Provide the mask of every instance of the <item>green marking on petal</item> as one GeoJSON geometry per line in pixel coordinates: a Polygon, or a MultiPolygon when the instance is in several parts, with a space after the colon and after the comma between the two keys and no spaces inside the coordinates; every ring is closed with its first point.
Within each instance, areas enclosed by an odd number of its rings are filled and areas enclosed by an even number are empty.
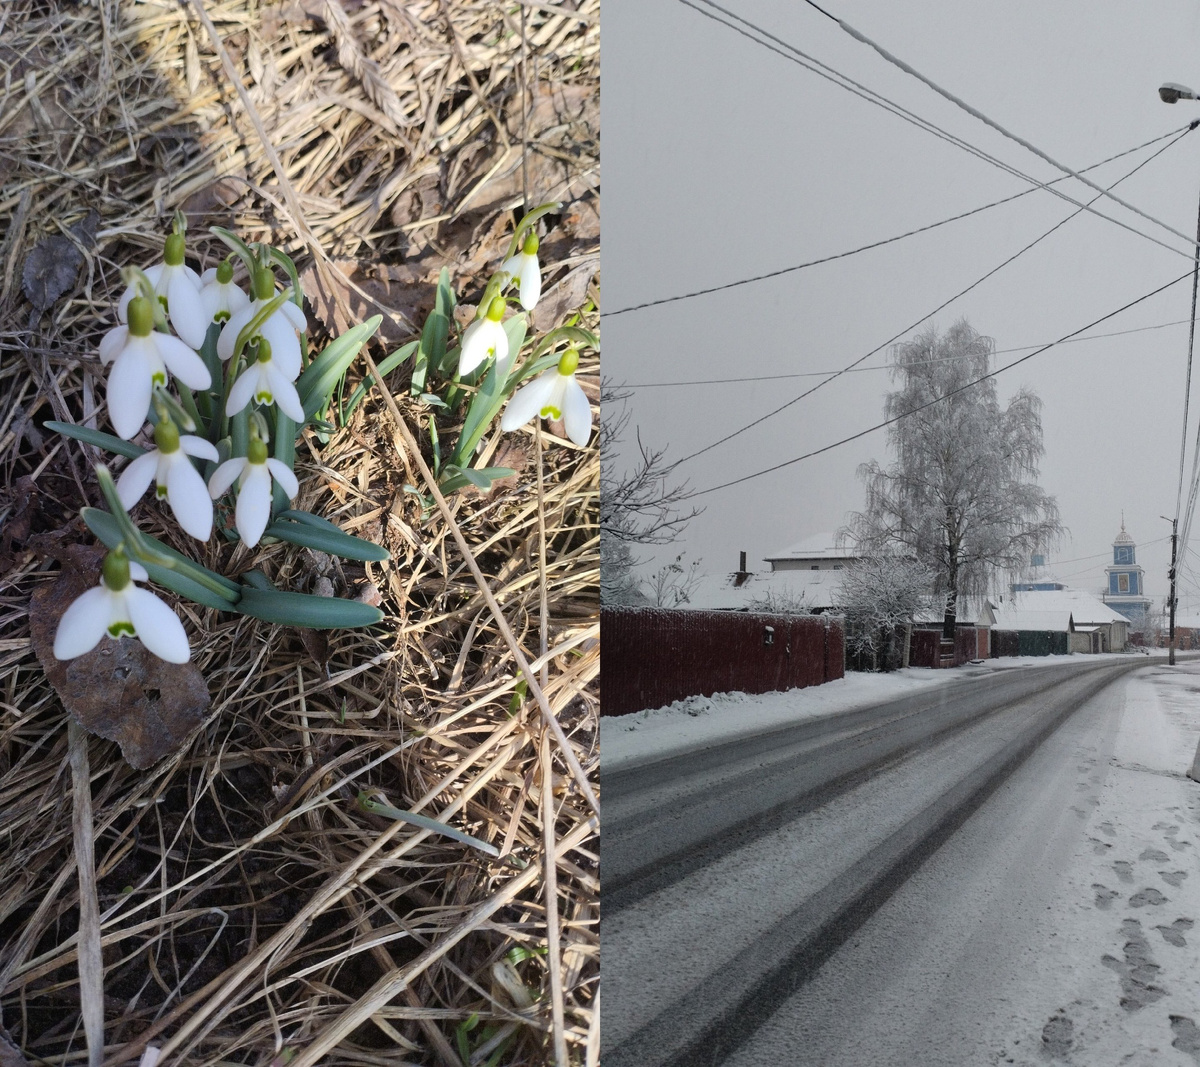
{"type": "Polygon", "coordinates": [[[231,314],[228,310],[219,310],[214,313],[213,320],[214,322],[223,323],[229,321],[231,314]]]}
{"type": "Polygon", "coordinates": [[[132,623],[121,621],[110,624],[107,629],[108,634],[115,639],[124,636],[136,636],[132,623]]]}
{"type": "Polygon", "coordinates": [[[152,384],[165,387],[168,382],[164,373],[159,371],[152,372],[152,384]]]}
{"type": "Polygon", "coordinates": [[[540,417],[552,420],[559,420],[563,417],[560,409],[552,405],[545,405],[540,412],[540,417]]]}
{"type": "Polygon", "coordinates": [[[273,403],[273,394],[268,391],[260,391],[254,395],[257,402],[264,405],[273,403]]]}
{"type": "Polygon", "coordinates": [[[161,500],[166,499],[168,494],[167,487],[159,483],[156,487],[156,499],[161,500]]]}

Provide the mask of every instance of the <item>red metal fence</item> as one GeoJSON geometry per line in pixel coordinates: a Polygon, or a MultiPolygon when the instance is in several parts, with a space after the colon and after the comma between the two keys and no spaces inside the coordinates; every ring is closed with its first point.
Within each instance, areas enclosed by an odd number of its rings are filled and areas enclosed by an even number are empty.
{"type": "MultiPolygon", "coordinates": [[[[936,668],[951,665],[949,661],[943,662],[941,656],[942,629],[913,629],[911,637],[909,662],[911,666],[936,668]]],[[[959,666],[968,661],[989,658],[989,632],[987,628],[962,626],[955,629],[953,666],[959,666]]]]}
{"type": "Polygon", "coordinates": [[[602,714],[617,715],[661,706],[684,697],[730,691],[760,693],[821,684],[844,676],[844,637],[841,618],[768,615],[751,613],[615,607],[601,609],[601,630],[603,667],[602,714]]]}

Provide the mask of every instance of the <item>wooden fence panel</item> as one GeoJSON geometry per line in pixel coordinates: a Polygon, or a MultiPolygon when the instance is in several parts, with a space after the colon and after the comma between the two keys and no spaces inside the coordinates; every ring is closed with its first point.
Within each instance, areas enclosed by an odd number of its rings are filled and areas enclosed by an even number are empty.
{"type": "Polygon", "coordinates": [[[818,685],[844,676],[844,637],[841,618],[769,615],[752,613],[618,607],[601,609],[602,666],[602,714],[617,715],[661,706],[689,696],[732,691],[759,693],[818,685]]]}

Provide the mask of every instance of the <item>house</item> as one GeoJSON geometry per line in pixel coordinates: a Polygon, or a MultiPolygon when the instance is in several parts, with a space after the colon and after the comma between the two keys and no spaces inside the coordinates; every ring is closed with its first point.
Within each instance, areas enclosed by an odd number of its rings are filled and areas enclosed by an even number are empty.
{"type": "Polygon", "coordinates": [[[987,615],[994,630],[1006,630],[1029,634],[1064,635],[1037,641],[1032,638],[1022,639],[1022,654],[1038,654],[1032,646],[1045,644],[1049,651],[1107,652],[1124,650],[1128,644],[1131,620],[1090,593],[1061,587],[1058,589],[1022,590],[1007,596],[988,600],[987,615]]]}
{"type": "Polygon", "coordinates": [[[772,613],[808,612],[823,613],[832,609],[840,592],[844,568],[859,558],[852,546],[838,543],[834,533],[825,533],[802,541],[765,557],[770,571],[748,572],[745,552],[740,553],[739,568],[735,571],[701,576],[690,592],[687,607],[712,610],[757,611],[772,613]]]}

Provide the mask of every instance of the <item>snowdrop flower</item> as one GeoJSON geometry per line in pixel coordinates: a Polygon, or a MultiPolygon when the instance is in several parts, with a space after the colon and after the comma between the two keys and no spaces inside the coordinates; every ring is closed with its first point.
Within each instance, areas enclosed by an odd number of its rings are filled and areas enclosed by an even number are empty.
{"type": "Polygon", "coordinates": [[[233,283],[233,265],[227,261],[223,261],[218,267],[208,269],[200,276],[201,288],[200,299],[209,323],[214,322],[223,323],[228,321],[233,314],[245,308],[250,303],[249,298],[241,288],[233,283]]]}
{"type": "Polygon", "coordinates": [[[113,362],[107,385],[107,399],[111,423],[121,438],[130,439],[142,428],[149,408],[154,384],[166,386],[168,370],[191,389],[206,390],[212,385],[210,372],[196,352],[180,339],[153,330],[153,307],[147,299],[136,296],[128,305],[128,325],[121,325],[108,332],[100,343],[99,352],[102,363],[113,362]]]}
{"type": "Polygon", "coordinates": [[[215,462],[219,459],[217,449],[208,440],[192,435],[180,435],[177,427],[165,418],[155,427],[154,437],[157,447],[132,461],[122,473],[117,483],[117,492],[126,510],[131,510],[152,482],[156,482],[156,498],[167,500],[176,519],[185,532],[201,541],[207,541],[211,534],[213,514],[212,502],[203,478],[186,456],[195,456],[215,462]]]}
{"type": "Polygon", "coordinates": [[[507,305],[503,297],[494,297],[491,302],[485,315],[474,320],[463,333],[458,371],[460,376],[468,374],[494,354],[499,364],[506,363],[509,353],[508,337],[500,323],[507,305]]]}
{"type": "Polygon", "coordinates": [[[589,401],[574,377],[579,358],[576,349],[567,349],[556,367],[546,372],[516,392],[510,400],[501,419],[501,429],[505,432],[513,431],[535,417],[564,421],[569,440],[582,447],[587,444],[591,431],[591,411],[589,401]]]}
{"type": "MultiPolygon", "coordinates": [[[[294,302],[288,300],[263,323],[251,341],[260,337],[269,341],[277,366],[292,382],[298,377],[301,367],[301,354],[297,331],[303,332],[308,327],[304,313],[294,302]]],[[[217,351],[221,361],[228,361],[232,356],[238,335],[264,305],[275,297],[275,277],[269,269],[256,271],[254,282],[254,298],[243,307],[231,314],[218,339],[217,351]]]]}
{"type": "Polygon", "coordinates": [[[139,563],[129,560],[119,548],[107,555],[103,563],[100,584],[84,593],[70,605],[60,620],[53,647],[54,657],[59,660],[69,660],[92,650],[106,633],[115,639],[125,636],[136,636],[154,656],[172,663],[185,663],[191,658],[186,634],[180,621],[167,605],[154,594],[133,584],[133,580],[145,583],[149,575],[139,563]]]}
{"type": "Polygon", "coordinates": [[[226,414],[231,416],[241,411],[252,399],[261,404],[276,403],[282,411],[298,424],[305,423],[304,410],[291,377],[284,372],[273,357],[271,343],[264,337],[258,341],[258,358],[245,368],[232,387],[226,405],[226,414]]]}
{"type": "Polygon", "coordinates": [[[501,269],[509,273],[518,284],[519,302],[526,311],[532,311],[540,298],[541,290],[541,276],[537,253],[539,245],[538,236],[530,229],[525,236],[522,250],[504,262],[501,269]]]}
{"type": "Polygon", "coordinates": [[[247,546],[252,547],[258,543],[269,521],[272,499],[272,477],[284,490],[289,500],[298,494],[298,482],[292,470],[281,461],[268,457],[266,443],[254,436],[249,443],[247,457],[237,457],[224,462],[215,470],[209,483],[209,491],[213,499],[220,497],[236,480],[240,479],[235,515],[235,524],[240,537],[247,546]]]}
{"type": "MultiPolygon", "coordinates": [[[[184,263],[185,240],[182,233],[173,233],[165,240],[164,261],[145,269],[144,274],[167,311],[171,324],[181,339],[192,348],[198,350],[203,344],[208,323],[211,319],[205,314],[200,298],[201,282],[195,271],[184,263]]],[[[136,286],[129,286],[118,303],[118,319],[125,323],[129,303],[138,295],[136,286]]]]}

